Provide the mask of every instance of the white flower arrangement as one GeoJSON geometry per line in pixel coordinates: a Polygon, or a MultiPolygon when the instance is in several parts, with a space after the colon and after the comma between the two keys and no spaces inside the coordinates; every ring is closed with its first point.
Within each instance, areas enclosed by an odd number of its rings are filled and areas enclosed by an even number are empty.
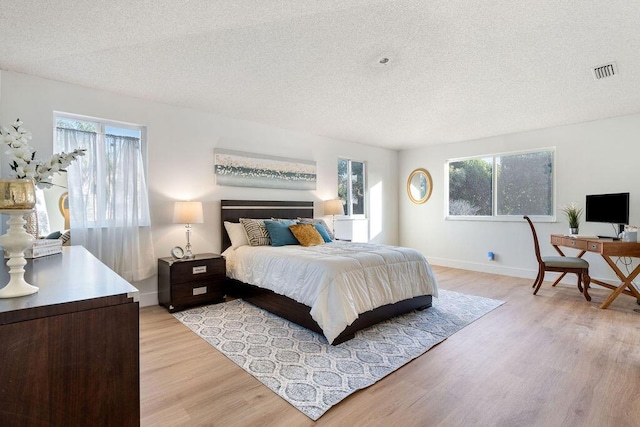
{"type": "Polygon", "coordinates": [[[17,119],[10,128],[0,127],[0,142],[4,142],[9,148],[5,152],[9,158],[12,178],[25,179],[32,179],[35,185],[39,188],[49,188],[54,185],[51,181],[53,176],[57,173],[66,172],[67,167],[80,156],[84,155],[87,150],[81,149],[77,149],[70,153],[63,153],[55,154],[46,161],[35,160],[36,151],[28,144],[32,137],[31,133],[22,127],[23,122],[17,119]]]}

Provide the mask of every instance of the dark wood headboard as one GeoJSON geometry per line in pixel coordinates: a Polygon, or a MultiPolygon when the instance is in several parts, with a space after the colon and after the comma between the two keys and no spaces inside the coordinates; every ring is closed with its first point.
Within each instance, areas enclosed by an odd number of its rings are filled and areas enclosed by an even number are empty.
{"type": "Polygon", "coordinates": [[[272,217],[277,218],[290,218],[294,219],[300,217],[313,218],[314,214],[314,201],[286,201],[242,200],[221,200],[221,231],[222,241],[221,245],[222,251],[226,250],[231,244],[229,237],[224,226],[224,221],[234,222],[238,223],[240,218],[246,218],[267,219],[272,217]]]}

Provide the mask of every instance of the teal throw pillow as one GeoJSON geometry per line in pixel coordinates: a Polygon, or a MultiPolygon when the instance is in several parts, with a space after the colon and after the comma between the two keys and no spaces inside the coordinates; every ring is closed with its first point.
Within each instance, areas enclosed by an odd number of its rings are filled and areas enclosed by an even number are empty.
{"type": "Polygon", "coordinates": [[[265,220],[264,222],[270,237],[272,246],[299,245],[298,241],[288,227],[295,224],[295,221],[289,220],[281,220],[277,221],[265,220]]]}
{"type": "Polygon", "coordinates": [[[333,242],[332,241],[332,240],[327,229],[326,229],[322,223],[316,222],[315,221],[314,225],[317,230],[322,237],[325,243],[333,242]]]}

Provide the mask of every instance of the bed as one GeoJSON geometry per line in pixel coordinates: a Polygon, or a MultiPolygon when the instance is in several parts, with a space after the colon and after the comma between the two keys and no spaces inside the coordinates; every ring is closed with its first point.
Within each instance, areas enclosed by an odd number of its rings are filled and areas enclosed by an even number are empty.
{"type": "Polygon", "coordinates": [[[222,249],[227,261],[228,279],[227,294],[244,300],[293,322],[324,335],[331,344],[336,345],[352,338],[356,332],[384,320],[418,309],[431,307],[433,296],[437,296],[437,284],[429,265],[420,253],[412,249],[381,245],[334,242],[314,247],[289,246],[277,247],[265,246],[232,248],[224,222],[238,223],[241,218],[267,219],[272,218],[313,218],[313,201],[275,201],[221,200],[221,213],[222,249]],[[371,284],[378,281],[394,284],[396,290],[379,290],[371,284]],[[297,258],[301,264],[292,268],[288,262],[297,258]],[[381,266],[390,269],[381,273],[381,266]],[[282,282],[292,282],[286,287],[282,282]]]}

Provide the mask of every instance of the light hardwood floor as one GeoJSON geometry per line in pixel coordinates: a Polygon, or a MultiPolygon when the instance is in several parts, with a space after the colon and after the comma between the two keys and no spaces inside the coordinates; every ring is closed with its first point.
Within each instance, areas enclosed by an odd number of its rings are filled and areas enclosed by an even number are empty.
{"type": "MultiPolygon", "coordinates": [[[[359,391],[332,408],[314,424],[335,426],[640,426],[640,314],[635,300],[622,294],[606,311],[598,308],[610,291],[602,289],[592,289],[592,302],[587,302],[575,287],[562,284],[553,289],[547,281],[536,296],[532,295],[532,280],[434,267],[441,288],[504,300],[505,304],[452,336],[439,345],[367,389],[359,391]]],[[[141,422],[143,426],[181,426],[204,425],[229,426],[306,426],[314,423],[181,324],[159,306],[141,309],[141,422]]]]}

